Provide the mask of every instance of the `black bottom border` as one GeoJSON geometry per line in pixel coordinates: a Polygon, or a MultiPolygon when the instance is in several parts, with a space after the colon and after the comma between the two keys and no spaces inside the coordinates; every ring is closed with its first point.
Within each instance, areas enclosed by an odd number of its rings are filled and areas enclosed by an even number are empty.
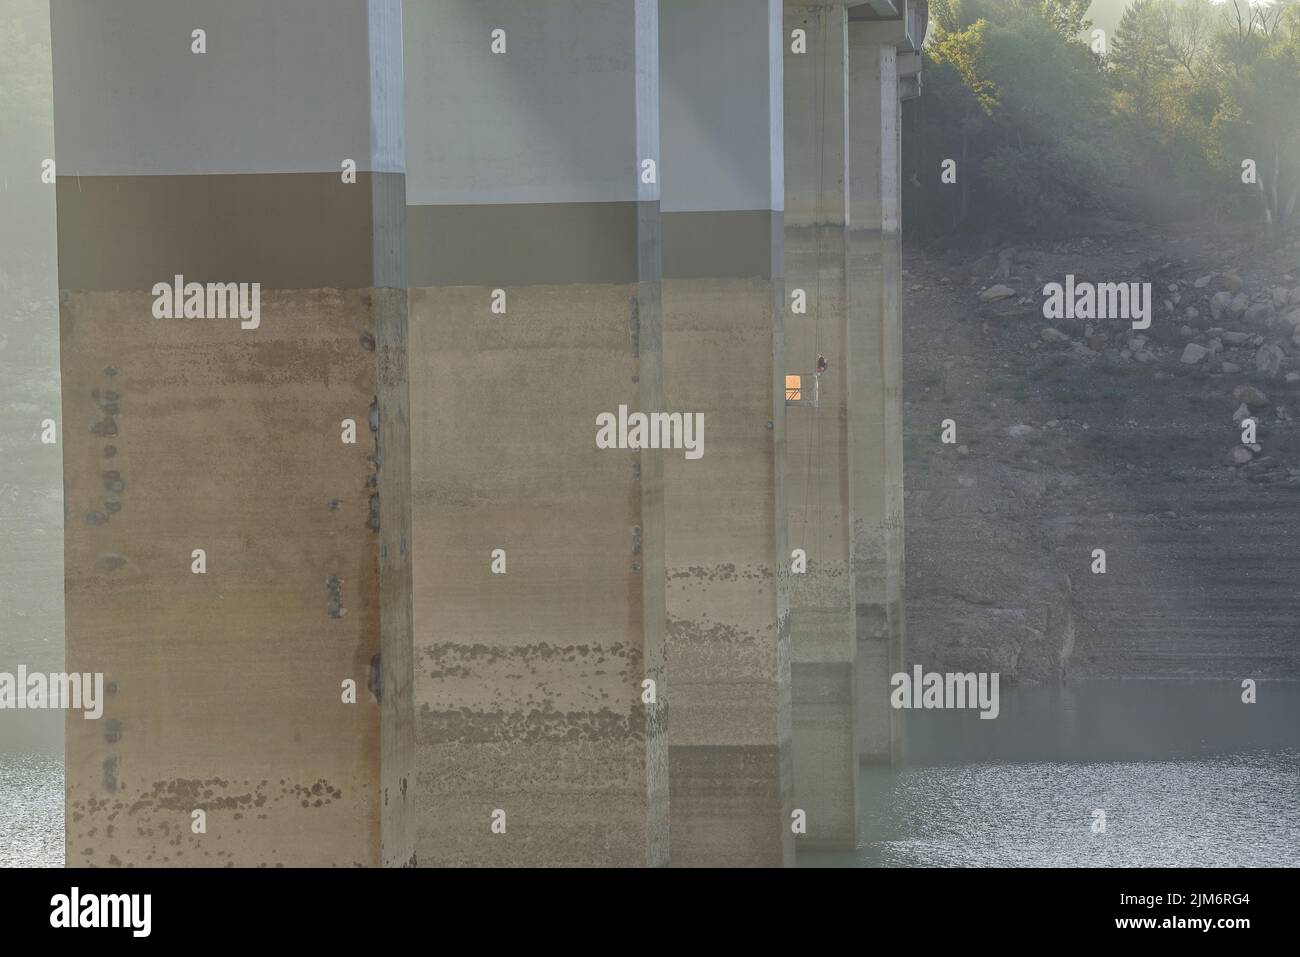
{"type": "MultiPolygon", "coordinates": [[[[79,934],[79,941],[236,943],[353,944],[368,946],[414,938],[407,946],[460,950],[518,939],[537,947],[588,943],[594,949],[652,946],[682,935],[715,939],[731,948],[748,937],[770,949],[782,931],[807,944],[845,937],[858,946],[923,947],[950,940],[979,948],[1021,935],[1056,945],[1097,938],[1176,942],[1179,948],[1194,940],[1229,946],[1260,934],[1270,937],[1295,924],[1295,870],[1177,869],[908,869],[755,871],[659,870],[319,870],[279,870],[0,870],[0,903],[6,942],[79,934]],[[149,936],[130,927],[54,927],[70,909],[74,886],[82,913],[100,909],[100,895],[149,894],[149,936]]],[[[122,908],[118,898],[107,909],[122,908]]]]}

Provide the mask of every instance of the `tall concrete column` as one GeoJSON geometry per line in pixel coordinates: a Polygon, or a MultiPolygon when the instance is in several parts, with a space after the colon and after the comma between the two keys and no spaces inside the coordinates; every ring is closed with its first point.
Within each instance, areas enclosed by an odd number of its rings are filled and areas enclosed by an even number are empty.
{"type": "Polygon", "coordinates": [[[405,4],[414,460],[417,852],[420,865],[659,865],[668,856],[668,769],[664,645],[663,451],[597,447],[598,415],[662,408],[660,293],[657,10],[654,0],[552,0],[538,5],[501,0],[408,0],[405,4]]]}
{"type": "Polygon", "coordinates": [[[901,758],[901,725],[898,712],[889,706],[890,676],[906,669],[903,657],[903,490],[901,398],[901,130],[897,47],[907,45],[904,20],[850,21],[852,163],[851,167],[850,368],[855,391],[853,414],[850,418],[854,513],[854,578],[856,613],[859,743],[863,760],[887,763],[901,758]]]}
{"type": "Polygon", "coordinates": [[[784,359],[787,373],[813,376],[819,355],[826,359],[826,370],[817,381],[817,405],[790,406],[787,417],[786,478],[789,548],[806,552],[807,572],[791,576],[790,603],[792,650],[795,806],[807,814],[807,833],[798,843],[808,847],[854,847],[857,821],[857,746],[855,738],[853,669],[856,651],[850,526],[852,486],[849,475],[851,387],[846,278],[849,186],[847,18],[843,3],[787,2],[784,6],[785,261],[787,297],[784,359]]]}
{"type": "Polygon", "coordinates": [[[96,721],[70,710],[66,725],[66,859],[70,865],[373,865],[409,859],[403,814],[409,729],[410,559],[402,212],[400,10],[395,0],[121,0],[56,0],[52,3],[66,531],[67,670],[105,674],[104,716],[96,721]],[[185,306],[174,318],[173,283],[180,284],[185,306]],[[214,283],[247,284],[233,300],[214,283]]]}
{"type": "Polygon", "coordinates": [[[781,8],[779,0],[660,0],[660,44],[663,159],[664,373],[666,409],[704,415],[704,455],[694,461],[673,450],[665,459],[669,647],[671,861],[676,866],[776,866],[793,863],[790,670],[784,480],[782,217],[781,8]]]}

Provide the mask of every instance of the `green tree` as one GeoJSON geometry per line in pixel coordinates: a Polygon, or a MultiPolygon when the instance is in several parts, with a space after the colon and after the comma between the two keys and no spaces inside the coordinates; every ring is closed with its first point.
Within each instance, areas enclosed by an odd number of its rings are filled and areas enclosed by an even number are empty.
{"type": "Polygon", "coordinates": [[[911,132],[913,163],[933,176],[941,157],[959,161],[958,190],[914,193],[912,219],[970,228],[1035,225],[1089,206],[1111,183],[1127,197],[1179,198],[1205,211],[1260,210],[1268,233],[1277,236],[1300,221],[1300,0],[1135,0],[1120,17],[1104,62],[1092,54],[1084,37],[1086,3],[1075,0],[934,0],[924,71],[925,87],[911,132]],[[1254,183],[1241,182],[1242,162],[1251,159],[1258,174],[1254,183]],[[1257,206],[1240,202],[1247,185],[1257,206]]]}
{"type": "Polygon", "coordinates": [[[1080,33],[1091,23],[1085,17],[1092,0],[934,0],[930,5],[930,18],[941,29],[948,32],[958,32],[981,20],[999,23],[1008,23],[1024,17],[1033,17],[1049,23],[1061,39],[1068,41],[1077,39],[1080,33]]]}
{"type": "MultiPolygon", "coordinates": [[[[1042,0],[944,0],[930,34],[917,140],[926,155],[956,159],[959,168],[955,203],[946,207],[949,225],[1035,227],[1086,205],[1103,160],[1091,142],[1106,107],[1099,61],[1078,37],[1086,3],[1049,3],[1042,0]]],[[[934,199],[942,205],[944,193],[934,199]]]]}
{"type": "Polygon", "coordinates": [[[1136,0],[1123,15],[1112,43],[1108,66],[1121,94],[1121,108],[1145,121],[1149,121],[1158,114],[1163,86],[1176,60],[1172,54],[1168,15],[1159,0],[1136,0]]]}
{"type": "Polygon", "coordinates": [[[1239,177],[1243,159],[1255,160],[1257,194],[1266,231],[1270,237],[1277,237],[1294,222],[1300,189],[1300,23],[1295,4],[1277,4],[1265,13],[1247,13],[1229,0],[1218,42],[1218,72],[1222,97],[1211,126],[1217,137],[1211,151],[1223,173],[1239,177]]]}

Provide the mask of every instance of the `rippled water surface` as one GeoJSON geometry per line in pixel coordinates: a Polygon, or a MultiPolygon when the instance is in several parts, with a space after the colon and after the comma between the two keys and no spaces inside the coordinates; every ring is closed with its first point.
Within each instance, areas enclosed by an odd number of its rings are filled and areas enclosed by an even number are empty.
{"type": "Polygon", "coordinates": [[[1003,688],[999,718],[985,721],[970,711],[906,711],[903,724],[908,766],[897,769],[866,767],[860,771],[861,830],[857,852],[800,854],[803,866],[1300,866],[1300,685],[1284,682],[1259,682],[1257,703],[1244,704],[1239,679],[1219,681],[1115,680],[1077,682],[1066,686],[1003,688]],[[1092,833],[1092,810],[1105,810],[1106,832],[1092,833]]]}
{"type": "Polygon", "coordinates": [[[856,854],[801,855],[804,865],[927,866],[1300,866],[1300,751],[1247,753],[1204,760],[1075,764],[1039,762],[912,768],[894,772],[882,767],[862,770],[863,837],[856,854]],[[1092,809],[1105,809],[1106,833],[1092,833],[1092,809]]]}
{"type": "MultiPolygon", "coordinates": [[[[857,851],[800,854],[802,866],[1300,866],[1300,685],[1261,683],[1259,704],[1243,705],[1238,682],[1088,682],[1053,689],[1004,689],[998,720],[980,720],[975,712],[908,713],[905,725],[909,766],[898,769],[866,767],[861,770],[861,837],[857,851]],[[1093,809],[1106,811],[1106,833],[1092,833],[1093,809]]],[[[61,866],[63,862],[63,768],[60,754],[0,753],[0,866],[61,866]]]]}
{"type": "Polygon", "coordinates": [[[30,866],[61,867],[64,861],[63,813],[63,772],[61,755],[37,754],[0,754],[0,867],[30,866]]]}

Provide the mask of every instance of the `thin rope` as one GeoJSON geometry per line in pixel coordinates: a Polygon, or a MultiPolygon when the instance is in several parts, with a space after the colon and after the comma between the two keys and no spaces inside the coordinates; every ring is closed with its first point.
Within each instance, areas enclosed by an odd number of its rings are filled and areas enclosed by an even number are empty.
{"type": "MultiPolygon", "coordinates": [[[[829,87],[829,35],[826,8],[819,8],[819,30],[822,39],[821,62],[821,108],[819,118],[818,143],[818,170],[816,232],[815,249],[817,277],[817,304],[814,322],[814,354],[821,357],[820,334],[823,319],[821,273],[824,231],[820,219],[825,193],[825,161],[826,155],[827,105],[829,87]]],[[[820,413],[820,390],[818,390],[818,406],[813,410],[814,428],[814,451],[820,464],[819,479],[825,474],[822,442],[824,417],[820,413]]],[[[819,543],[825,543],[825,529],[823,525],[823,481],[817,483],[816,504],[814,514],[814,527],[819,543]]]]}

